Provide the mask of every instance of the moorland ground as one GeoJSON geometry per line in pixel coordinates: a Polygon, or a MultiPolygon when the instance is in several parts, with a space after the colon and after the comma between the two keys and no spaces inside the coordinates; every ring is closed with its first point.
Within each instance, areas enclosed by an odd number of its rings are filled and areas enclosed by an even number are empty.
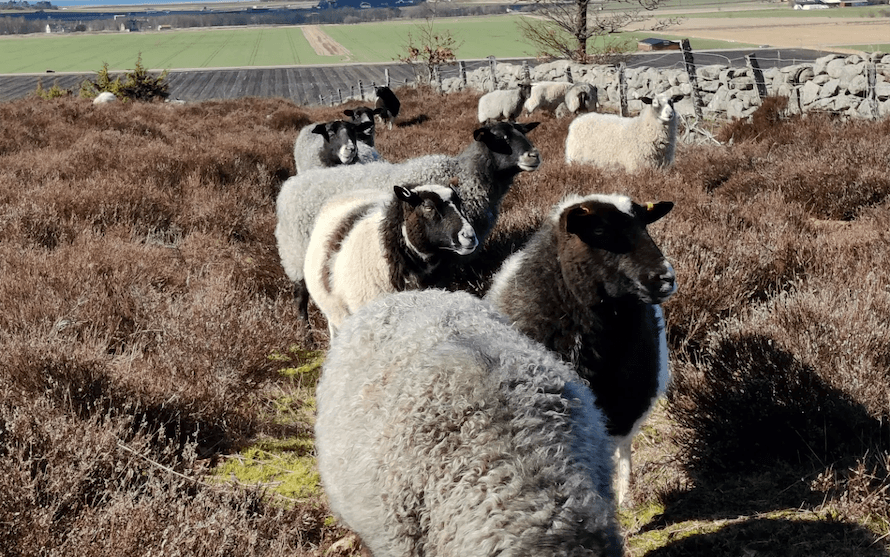
{"type": "MultiPolygon", "coordinates": [[[[324,318],[313,309],[308,323],[301,322],[274,246],[275,197],[293,168],[292,143],[301,125],[339,117],[346,106],[305,108],[277,98],[173,105],[126,103],[97,107],[82,98],[28,99],[0,104],[0,495],[0,545],[5,555],[321,555],[346,534],[329,515],[312,458],[313,391],[328,342],[324,318]]],[[[774,98],[748,122],[712,123],[718,141],[681,143],[673,167],[631,174],[561,163],[568,120],[542,115],[530,137],[543,154],[542,168],[520,175],[504,202],[502,218],[475,266],[469,289],[482,293],[502,257],[519,247],[566,192],[623,192],[638,200],[672,200],[677,207],[650,231],[678,272],[679,291],[664,305],[674,379],[667,397],[635,440],[635,487],[621,521],[629,556],[887,556],[890,533],[890,280],[890,237],[890,121],[842,121],[827,115],[785,118],[774,98]]],[[[455,154],[471,141],[478,95],[470,92],[443,96],[425,90],[401,89],[403,120],[391,130],[378,129],[377,147],[392,162],[432,152],[455,154]]]]}

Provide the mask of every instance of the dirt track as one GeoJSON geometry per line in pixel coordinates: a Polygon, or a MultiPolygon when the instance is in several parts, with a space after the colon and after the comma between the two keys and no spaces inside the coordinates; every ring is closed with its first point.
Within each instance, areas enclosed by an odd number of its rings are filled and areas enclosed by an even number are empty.
{"type": "MultiPolygon", "coordinates": [[[[680,25],[670,27],[663,32],[673,35],[682,35],[694,38],[722,40],[775,47],[796,48],[807,48],[817,50],[839,50],[835,46],[852,45],[885,44],[890,42],[890,21],[885,18],[870,19],[860,18],[831,18],[813,17],[804,19],[798,18],[755,18],[688,18],[680,25]]],[[[646,28],[644,23],[639,29],[646,28]]]]}
{"type": "Polygon", "coordinates": [[[305,37],[318,55],[325,56],[348,56],[352,54],[339,43],[334,40],[317,26],[302,26],[302,30],[305,37]]]}

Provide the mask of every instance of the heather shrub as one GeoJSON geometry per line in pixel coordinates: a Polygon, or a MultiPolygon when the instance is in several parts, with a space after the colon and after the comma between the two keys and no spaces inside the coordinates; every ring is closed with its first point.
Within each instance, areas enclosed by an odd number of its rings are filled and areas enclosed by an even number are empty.
{"type": "MultiPolygon", "coordinates": [[[[0,102],[0,350],[0,545],[9,555],[226,554],[321,556],[345,532],[328,517],[323,494],[281,495],[274,480],[252,483],[218,470],[235,470],[255,446],[298,446],[300,459],[311,454],[313,387],[328,339],[324,318],[310,305],[310,322],[301,323],[274,244],[275,199],[282,182],[294,172],[293,143],[302,125],[339,118],[358,101],[332,107],[299,107],[284,99],[246,99],[189,104],[119,103],[96,108],[84,98],[0,102]]],[[[885,555],[889,523],[890,386],[888,265],[890,122],[842,121],[823,116],[785,117],[779,100],[770,100],[754,118],[716,130],[725,144],[680,144],[673,167],[634,174],[562,163],[568,120],[540,114],[519,119],[542,122],[529,136],[544,158],[538,171],[518,175],[487,245],[455,286],[483,294],[503,258],[522,246],[566,193],[619,192],[641,201],[671,200],[676,208],[649,230],[677,271],[679,291],[664,305],[674,380],[668,396],[639,436],[633,519],[627,529],[628,555],[775,554],[885,555]],[[654,549],[642,542],[662,534],[654,549]]],[[[394,129],[377,128],[377,149],[391,162],[431,153],[457,154],[473,139],[478,93],[443,95],[424,89],[397,89],[403,110],[394,129]]]]}

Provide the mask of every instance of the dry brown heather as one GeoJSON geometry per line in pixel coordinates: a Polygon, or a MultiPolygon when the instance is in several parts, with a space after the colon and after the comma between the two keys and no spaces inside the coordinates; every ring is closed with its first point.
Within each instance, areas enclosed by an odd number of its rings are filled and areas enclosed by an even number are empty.
{"type": "MultiPolygon", "coordinates": [[[[208,482],[204,474],[226,455],[261,437],[308,432],[309,423],[284,423],[273,410],[283,394],[298,392],[277,371],[298,362],[292,347],[326,347],[323,317],[313,312],[310,329],[300,324],[274,244],[274,199],[282,181],[293,172],[291,146],[300,125],[337,117],[343,108],[302,108],[283,100],[248,99],[180,106],[121,103],[96,108],[82,99],[31,100],[0,104],[0,541],[4,555],[319,555],[343,533],[329,523],[323,498],[284,505],[253,490],[208,482]]],[[[565,192],[623,192],[638,200],[673,200],[677,208],[651,230],[679,273],[680,291],[665,305],[675,379],[668,399],[638,439],[634,508],[623,516],[629,555],[886,556],[890,516],[890,277],[890,122],[843,122],[827,117],[780,119],[773,103],[750,124],[737,123],[718,130],[724,145],[680,145],[674,168],[631,175],[592,168],[566,168],[560,159],[568,121],[541,117],[542,125],[530,134],[546,160],[540,171],[519,176],[473,286],[482,291],[498,256],[518,247],[565,192]]],[[[472,137],[477,96],[463,93],[444,97],[403,90],[403,125],[378,131],[378,150],[391,161],[433,152],[458,153],[472,137]]]]}

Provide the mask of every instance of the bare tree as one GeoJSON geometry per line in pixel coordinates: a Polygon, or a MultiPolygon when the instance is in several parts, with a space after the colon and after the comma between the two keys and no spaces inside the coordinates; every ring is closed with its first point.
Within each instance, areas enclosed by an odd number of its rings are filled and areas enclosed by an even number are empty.
{"type": "Polygon", "coordinates": [[[423,23],[416,24],[414,34],[409,30],[406,44],[404,45],[405,53],[398,56],[398,60],[410,64],[415,70],[415,76],[419,67],[424,69],[423,78],[427,84],[431,84],[434,80],[440,66],[455,64],[457,59],[457,51],[463,43],[456,40],[449,30],[438,30],[435,25],[437,2],[426,2],[427,5],[432,4],[431,10],[425,17],[423,23]]]}
{"type": "MultiPolygon", "coordinates": [[[[537,48],[540,56],[556,58],[565,58],[581,62],[590,62],[592,57],[587,46],[590,40],[596,37],[607,37],[622,30],[630,24],[650,19],[649,12],[656,9],[663,0],[600,0],[592,2],[588,0],[535,0],[538,17],[521,19],[519,25],[522,35],[537,48]]],[[[679,17],[665,20],[657,20],[651,30],[662,29],[679,22],[679,17]]],[[[606,41],[600,52],[610,53],[621,50],[620,44],[606,41]]]]}

